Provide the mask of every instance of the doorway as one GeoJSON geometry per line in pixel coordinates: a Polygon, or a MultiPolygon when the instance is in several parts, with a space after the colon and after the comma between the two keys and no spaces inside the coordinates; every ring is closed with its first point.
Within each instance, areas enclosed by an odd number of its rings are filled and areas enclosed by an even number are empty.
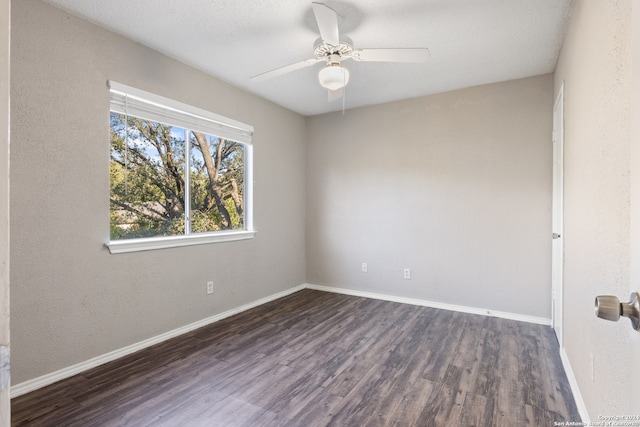
{"type": "Polygon", "coordinates": [[[553,130],[552,134],[553,152],[553,178],[552,201],[552,303],[552,325],[561,349],[564,347],[563,342],[563,258],[564,250],[563,239],[563,165],[564,119],[563,115],[564,93],[564,83],[563,83],[556,98],[553,113],[553,130]]]}

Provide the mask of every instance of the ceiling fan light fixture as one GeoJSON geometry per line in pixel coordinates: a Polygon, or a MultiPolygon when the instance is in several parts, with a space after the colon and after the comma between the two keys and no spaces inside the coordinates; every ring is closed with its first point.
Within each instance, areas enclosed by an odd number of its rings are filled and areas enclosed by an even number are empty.
{"type": "Polygon", "coordinates": [[[349,71],[338,63],[339,64],[330,64],[325,67],[321,69],[318,75],[320,85],[327,89],[335,91],[344,87],[348,84],[349,80],[349,71]]]}

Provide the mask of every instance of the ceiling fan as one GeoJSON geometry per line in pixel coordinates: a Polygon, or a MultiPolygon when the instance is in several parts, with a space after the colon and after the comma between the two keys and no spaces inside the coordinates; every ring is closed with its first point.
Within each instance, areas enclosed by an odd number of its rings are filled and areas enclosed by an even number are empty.
{"type": "Polygon", "coordinates": [[[308,59],[288,65],[251,77],[252,81],[257,82],[272,78],[304,68],[309,67],[319,62],[327,63],[319,72],[318,76],[320,85],[329,90],[329,100],[342,98],[344,89],[349,81],[349,71],[342,66],[342,61],[348,59],[366,62],[391,62],[422,63],[426,62],[430,54],[428,48],[382,48],[354,49],[352,40],[339,34],[338,23],[338,13],[323,3],[313,2],[312,6],[321,37],[314,43],[313,58],[308,59]]]}

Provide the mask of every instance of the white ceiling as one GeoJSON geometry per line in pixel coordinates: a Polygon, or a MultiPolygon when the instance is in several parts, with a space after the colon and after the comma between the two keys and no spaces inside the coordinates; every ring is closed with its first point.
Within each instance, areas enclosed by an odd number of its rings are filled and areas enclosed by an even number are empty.
{"type": "MultiPolygon", "coordinates": [[[[346,1],[320,0],[340,14],[340,32],[353,40],[354,48],[407,47],[428,47],[432,55],[426,64],[366,63],[349,60],[342,64],[351,71],[351,79],[346,91],[346,109],[438,93],[477,85],[553,73],[574,0],[356,0],[346,1]]],[[[223,0],[43,0],[49,3],[145,45],[229,83],[304,115],[313,115],[342,109],[342,100],[328,102],[326,91],[319,86],[317,74],[323,63],[266,81],[252,82],[249,77],[275,68],[313,57],[313,43],[319,36],[310,0],[267,0],[259,1],[223,0]]]]}

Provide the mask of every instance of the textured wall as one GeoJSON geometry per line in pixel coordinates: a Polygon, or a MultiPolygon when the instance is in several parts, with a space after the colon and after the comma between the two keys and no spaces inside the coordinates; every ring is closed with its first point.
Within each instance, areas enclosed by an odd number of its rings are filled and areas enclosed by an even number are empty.
{"type": "Polygon", "coordinates": [[[553,78],[548,75],[348,111],[345,115],[331,114],[308,118],[307,250],[307,278],[310,283],[367,291],[546,318],[550,318],[550,262],[551,140],[553,97],[553,78]],[[403,280],[402,271],[406,266],[412,269],[412,280],[403,280]],[[368,262],[369,273],[360,273],[361,262],[368,262]]]}
{"type": "Polygon", "coordinates": [[[565,347],[591,419],[597,421],[598,415],[631,414],[631,402],[639,400],[637,394],[625,394],[631,387],[628,377],[633,362],[625,350],[640,338],[640,334],[632,335],[626,318],[616,324],[595,318],[593,311],[594,296],[608,293],[625,299],[629,295],[630,265],[630,170],[631,1],[602,1],[578,0],[576,4],[555,75],[556,92],[564,80],[565,130],[565,228],[565,272],[564,289],[565,347]]]}
{"type": "Polygon", "coordinates": [[[12,118],[11,261],[13,349],[13,384],[19,383],[188,324],[305,282],[304,238],[305,180],[305,122],[302,117],[230,86],[150,50],[37,1],[21,0],[12,4],[12,118]],[[111,255],[103,246],[109,235],[109,130],[108,126],[109,108],[108,79],[201,107],[254,126],[255,225],[258,233],[254,240],[117,255],[111,255]],[[214,296],[205,295],[206,280],[214,280],[218,289],[214,296]]]}
{"type": "MultiPolygon", "coordinates": [[[[636,71],[636,79],[632,78],[631,107],[630,121],[631,125],[631,155],[630,159],[631,181],[631,212],[630,216],[631,236],[631,273],[630,292],[640,291],[640,119],[640,81],[639,76],[640,72],[636,71]]],[[[632,6],[632,69],[640,70],[640,5],[632,6]]],[[[640,363],[632,363],[630,370],[631,378],[629,379],[627,392],[630,397],[638,390],[636,385],[640,383],[640,363]]],[[[640,361],[640,334],[629,330],[632,354],[631,361],[640,361]]],[[[640,414],[640,399],[631,399],[630,413],[640,414]]]]}
{"type": "Polygon", "coordinates": [[[10,363],[9,358],[9,343],[10,339],[9,316],[9,184],[9,84],[10,10],[11,2],[7,0],[0,0],[0,7],[0,246],[0,396],[0,427],[10,427],[9,374],[10,363]]]}

